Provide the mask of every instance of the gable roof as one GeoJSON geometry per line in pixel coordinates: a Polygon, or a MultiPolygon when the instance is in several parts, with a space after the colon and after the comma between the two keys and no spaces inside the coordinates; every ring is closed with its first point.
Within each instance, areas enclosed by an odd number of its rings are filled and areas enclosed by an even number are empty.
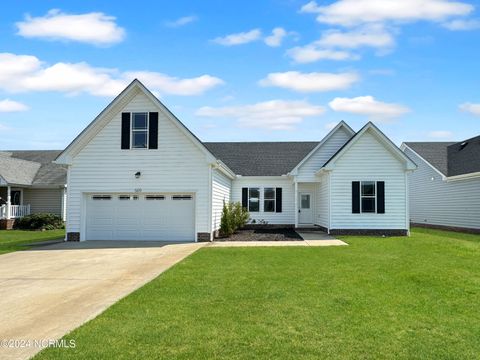
{"type": "Polygon", "coordinates": [[[405,161],[406,169],[409,170],[415,170],[417,167],[415,163],[402,151],[382,132],[371,122],[369,122],[363,127],[342,146],[323,166],[320,170],[332,170],[334,167],[334,163],[346,153],[358,140],[364,134],[371,129],[373,135],[375,135],[387,149],[391,151],[394,156],[401,160],[405,161]]]}
{"type": "Polygon", "coordinates": [[[424,159],[428,162],[441,173],[446,176],[448,175],[448,171],[447,150],[448,146],[454,144],[453,142],[406,142],[404,144],[414,151],[424,159]]]}
{"type": "Polygon", "coordinates": [[[56,164],[53,162],[62,151],[62,150],[20,150],[16,151],[12,151],[12,157],[26,160],[38,163],[41,165],[31,185],[57,185],[61,186],[66,184],[66,177],[67,169],[65,165],[56,164]]]}
{"type": "Polygon", "coordinates": [[[317,144],[317,146],[308,153],[291,171],[292,174],[296,174],[298,169],[321,147],[330,137],[342,128],[346,130],[350,135],[351,137],[355,135],[355,131],[344,121],[342,120],[317,144]]]}
{"type": "Polygon", "coordinates": [[[224,163],[237,175],[250,176],[279,176],[287,174],[319,144],[319,142],[203,142],[207,149],[224,163]]]}
{"type": "Polygon", "coordinates": [[[66,184],[66,167],[62,165],[54,164],[53,160],[60,154],[61,150],[17,150],[13,151],[0,151],[0,176],[9,184],[32,186],[62,186],[66,184]]]}
{"type": "Polygon", "coordinates": [[[404,144],[420,156],[433,167],[446,177],[455,176],[480,172],[480,135],[466,140],[458,142],[405,142],[404,144]]]}
{"type": "Polygon", "coordinates": [[[137,79],[135,79],[116,97],[112,101],[58,156],[55,162],[68,165],[71,161],[71,157],[78,153],[111,119],[117,112],[116,107],[129,102],[139,91],[146,95],[152,102],[160,108],[160,109],[172,123],[196,145],[200,150],[204,152],[208,160],[215,163],[216,159],[196,136],[157,98],[137,79]]]}

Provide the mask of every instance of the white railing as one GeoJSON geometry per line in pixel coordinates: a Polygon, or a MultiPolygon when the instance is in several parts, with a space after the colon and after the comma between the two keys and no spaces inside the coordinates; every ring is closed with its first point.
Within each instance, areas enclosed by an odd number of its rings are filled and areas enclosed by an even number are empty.
{"type": "MultiPolygon", "coordinates": [[[[28,205],[10,205],[10,217],[11,219],[20,218],[22,217],[30,214],[30,204],[26,204],[28,205]]],[[[1,206],[0,207],[0,218],[4,218],[3,219],[7,218],[7,205],[5,204],[1,206]]]]}

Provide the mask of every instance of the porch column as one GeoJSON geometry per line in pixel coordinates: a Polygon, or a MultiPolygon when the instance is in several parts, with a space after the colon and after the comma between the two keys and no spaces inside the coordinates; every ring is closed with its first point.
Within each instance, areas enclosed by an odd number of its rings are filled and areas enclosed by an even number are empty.
{"type": "Polygon", "coordinates": [[[7,194],[6,211],[6,219],[11,219],[11,187],[9,186],[7,186],[7,194]]]}
{"type": "Polygon", "coordinates": [[[295,228],[299,227],[298,226],[298,184],[295,180],[294,185],[294,197],[295,215],[295,228]]]}

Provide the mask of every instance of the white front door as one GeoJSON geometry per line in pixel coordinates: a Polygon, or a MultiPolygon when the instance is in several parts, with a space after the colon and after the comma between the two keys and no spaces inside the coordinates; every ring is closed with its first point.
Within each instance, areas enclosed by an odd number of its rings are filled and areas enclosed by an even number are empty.
{"type": "Polygon", "coordinates": [[[299,214],[298,218],[299,224],[313,224],[313,219],[312,198],[312,194],[309,192],[299,192],[299,208],[298,210],[299,214]]]}

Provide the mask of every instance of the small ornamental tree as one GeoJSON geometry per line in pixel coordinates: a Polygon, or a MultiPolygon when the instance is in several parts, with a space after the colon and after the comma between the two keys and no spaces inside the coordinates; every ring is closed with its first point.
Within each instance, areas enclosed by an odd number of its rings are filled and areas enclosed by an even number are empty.
{"type": "Polygon", "coordinates": [[[228,237],[235,233],[238,229],[243,227],[249,220],[249,214],[246,208],[242,207],[240,202],[234,203],[231,202],[229,203],[224,202],[221,219],[220,230],[221,236],[228,237]]]}
{"type": "Polygon", "coordinates": [[[229,204],[225,203],[225,201],[224,200],[221,219],[220,230],[221,236],[223,236],[228,237],[232,235],[234,231],[232,226],[231,225],[231,217],[229,209],[230,208],[229,204]]]}

